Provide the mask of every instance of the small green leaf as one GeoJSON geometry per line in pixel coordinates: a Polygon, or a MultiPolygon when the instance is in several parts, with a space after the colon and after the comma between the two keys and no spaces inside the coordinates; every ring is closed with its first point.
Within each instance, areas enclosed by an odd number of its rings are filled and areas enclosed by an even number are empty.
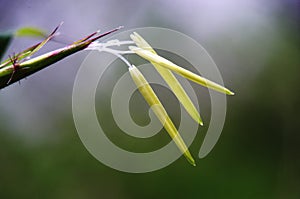
{"type": "Polygon", "coordinates": [[[46,31],[40,29],[35,27],[23,27],[19,29],[15,32],[15,36],[20,37],[46,37],[46,31]]]}
{"type": "MultiPolygon", "coordinates": [[[[0,61],[1,61],[11,41],[15,36],[20,37],[47,37],[46,32],[38,28],[32,27],[23,27],[14,32],[10,32],[0,33],[0,61]]],[[[8,60],[4,61],[7,62],[7,61],[8,60]]]]}
{"type": "MultiPolygon", "coordinates": [[[[54,31],[41,42],[19,53],[15,55],[16,61],[19,62],[26,58],[31,56],[39,50],[49,41],[54,37],[56,32],[61,25],[61,24],[55,28],[54,31]]],[[[10,58],[8,58],[0,64],[0,68],[2,68],[6,66],[11,62],[10,58]]],[[[26,29],[25,27],[24,30],[26,29]]]]}

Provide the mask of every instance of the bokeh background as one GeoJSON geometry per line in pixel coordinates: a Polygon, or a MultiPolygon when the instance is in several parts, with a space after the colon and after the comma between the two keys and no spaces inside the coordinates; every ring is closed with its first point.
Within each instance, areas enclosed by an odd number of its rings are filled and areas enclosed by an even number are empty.
{"type": "MultiPolygon", "coordinates": [[[[299,81],[300,75],[299,0],[221,0],[180,1],[176,0],[153,1],[89,0],[84,1],[58,0],[39,1],[35,0],[0,0],[0,31],[14,30],[23,26],[36,26],[50,31],[63,20],[64,24],[60,29],[59,42],[51,42],[43,51],[55,49],[99,29],[106,30],[122,25],[127,29],[150,26],[174,29],[192,37],[205,47],[218,66],[227,86],[235,91],[236,96],[228,98],[228,108],[226,121],[221,138],[211,153],[203,159],[197,159],[198,167],[191,167],[183,157],[162,170],[141,174],[130,174],[117,171],[105,166],[91,156],[80,141],[73,122],[71,104],[72,88],[76,73],[87,52],[80,52],[22,81],[0,91],[0,198],[157,198],[273,198],[296,199],[300,198],[300,159],[299,126],[300,96],[299,81]]],[[[168,140],[167,136],[152,141],[124,139],[109,117],[104,117],[102,122],[112,129],[110,137],[116,142],[120,141],[123,147],[144,146],[141,151],[161,146],[168,140]]],[[[132,97],[141,103],[131,104],[133,118],[139,123],[147,122],[147,107],[138,94],[132,97]]],[[[7,55],[17,52],[37,42],[37,40],[20,38],[13,41],[7,55]]],[[[191,147],[191,152],[196,156],[202,143],[206,127],[201,127],[196,138],[191,147]]],[[[177,123],[178,103],[174,100],[166,106],[177,123]]],[[[209,122],[209,102],[200,104],[205,121],[209,122]]],[[[209,100],[206,90],[193,85],[200,98],[209,100]]],[[[108,72],[108,77],[116,78],[121,73],[117,69],[108,72]]],[[[171,93],[166,90],[161,96],[163,101],[172,99],[171,93]]],[[[101,109],[102,102],[100,98],[97,107],[101,109]]],[[[110,96],[103,93],[103,101],[110,96]]],[[[110,113],[104,111],[97,111],[105,115],[110,113]]]]}

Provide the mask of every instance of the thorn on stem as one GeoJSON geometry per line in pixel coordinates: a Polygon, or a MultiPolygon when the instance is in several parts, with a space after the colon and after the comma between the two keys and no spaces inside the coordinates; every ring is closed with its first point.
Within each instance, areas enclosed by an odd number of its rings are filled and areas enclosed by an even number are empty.
{"type": "Polygon", "coordinates": [[[8,79],[7,85],[10,84],[10,83],[12,80],[15,73],[19,68],[19,64],[17,62],[18,58],[19,57],[14,55],[11,57],[10,55],[9,58],[13,66],[13,71],[11,75],[9,81],[8,79]]]}

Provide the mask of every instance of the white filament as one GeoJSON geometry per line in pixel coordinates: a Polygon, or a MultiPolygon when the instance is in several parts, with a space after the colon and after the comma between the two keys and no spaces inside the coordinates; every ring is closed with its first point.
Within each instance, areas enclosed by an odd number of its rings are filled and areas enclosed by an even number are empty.
{"type": "Polygon", "coordinates": [[[134,52],[130,50],[118,50],[110,48],[111,47],[117,46],[134,44],[134,42],[132,41],[120,41],[116,39],[117,40],[111,40],[107,42],[103,43],[101,43],[97,41],[91,43],[85,50],[96,50],[100,52],[107,52],[112,54],[116,56],[122,60],[129,68],[132,67],[132,66],[128,60],[123,56],[121,55],[128,54],[134,54],[134,52]]]}
{"type": "Polygon", "coordinates": [[[130,68],[131,66],[130,62],[123,56],[121,55],[128,54],[134,54],[134,52],[130,50],[118,50],[110,48],[110,47],[117,46],[134,44],[134,42],[132,41],[124,41],[114,40],[110,40],[110,41],[103,43],[96,41],[90,44],[86,49],[87,50],[96,50],[100,52],[107,52],[112,54],[118,57],[119,58],[130,68]]]}

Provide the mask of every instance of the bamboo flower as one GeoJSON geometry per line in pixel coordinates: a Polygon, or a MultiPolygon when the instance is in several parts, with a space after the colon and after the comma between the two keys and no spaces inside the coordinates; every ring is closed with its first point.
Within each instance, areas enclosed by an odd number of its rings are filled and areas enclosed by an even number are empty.
{"type": "MultiPolygon", "coordinates": [[[[203,123],[199,113],[189,97],[177,79],[169,69],[163,67],[156,63],[152,61],[151,62],[152,64],[165,81],[171,89],[172,91],[183,106],[190,115],[195,121],[201,125],[203,125],[203,123]]],[[[131,39],[135,42],[137,46],[145,50],[147,50],[154,54],[157,54],[153,48],[138,34],[135,31],[134,33],[130,35],[131,39]]]]}
{"type": "Polygon", "coordinates": [[[133,46],[129,46],[129,49],[145,59],[158,64],[161,66],[173,71],[178,74],[188,79],[206,87],[217,91],[228,95],[234,95],[234,93],[228,89],[216,83],[209,80],[183,68],[164,58],[148,50],[133,46]]]}
{"type": "MultiPolygon", "coordinates": [[[[34,73],[70,55],[82,50],[97,50],[100,52],[107,52],[115,55],[128,65],[130,74],[139,91],[153,111],[181,152],[192,165],[195,166],[195,162],[185,143],[159,99],[145,78],[139,70],[121,55],[135,53],[152,63],[152,64],[168,85],[182,105],[194,120],[201,125],[203,125],[202,120],[198,111],[185,91],[173,73],[174,72],[190,80],[216,91],[230,95],[235,95],[232,91],[220,85],[187,70],[160,56],[154,50],[141,36],[136,33],[130,35],[132,40],[126,41],[113,40],[103,43],[96,41],[98,39],[118,30],[123,27],[117,28],[102,34],[98,35],[99,30],[67,46],[33,58],[30,58],[55,36],[58,27],[52,33],[39,43],[31,47],[0,63],[0,89],[1,89],[34,73]],[[129,50],[125,51],[111,48],[122,45],[130,45],[135,43],[137,46],[129,46],[129,50]]],[[[34,29],[23,29],[17,34],[26,35],[31,34],[44,36],[44,33],[34,29]]],[[[9,42],[5,37],[0,42],[5,43],[9,42]]],[[[4,52],[0,50],[0,58],[4,52]]]]}
{"type": "Polygon", "coordinates": [[[140,92],[146,101],[158,118],[163,125],[166,130],[174,141],[180,150],[184,155],[189,162],[194,166],[196,165],[194,160],[183,140],[169,116],[158,98],[154,92],[150,85],[142,74],[136,67],[132,65],[129,69],[130,74],[134,82],[138,88],[140,92]]]}

